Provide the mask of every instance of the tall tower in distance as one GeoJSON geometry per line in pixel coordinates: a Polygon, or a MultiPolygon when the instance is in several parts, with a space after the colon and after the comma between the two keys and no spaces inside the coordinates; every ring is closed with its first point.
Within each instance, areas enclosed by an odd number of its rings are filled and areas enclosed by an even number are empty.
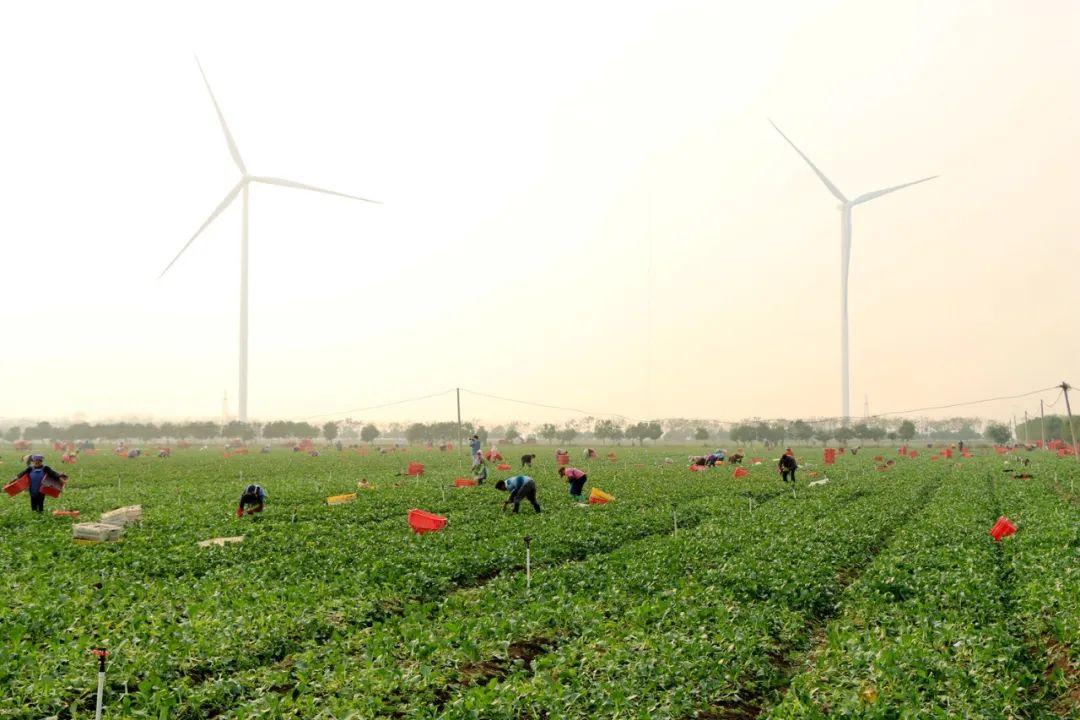
{"type": "Polygon", "coordinates": [[[229,410],[227,390],[223,391],[223,400],[221,418],[221,425],[226,425],[230,420],[230,415],[229,410]]]}

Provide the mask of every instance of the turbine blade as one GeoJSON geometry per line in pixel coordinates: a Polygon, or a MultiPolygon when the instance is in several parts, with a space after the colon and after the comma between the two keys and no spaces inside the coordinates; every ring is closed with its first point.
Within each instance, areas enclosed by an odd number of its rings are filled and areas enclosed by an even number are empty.
{"type": "Polygon", "coordinates": [[[208,91],[217,114],[231,155],[234,161],[242,173],[246,175],[247,171],[243,162],[236,144],[229,130],[222,112],[211,88],[206,75],[197,57],[196,61],[208,91]]]}
{"type": "Polygon", "coordinates": [[[255,182],[307,190],[339,196],[375,204],[383,204],[378,201],[304,184],[293,181],[274,177],[254,176],[250,179],[255,182]]]}
{"type": "Polygon", "coordinates": [[[860,204],[884,195],[918,184],[940,177],[936,175],[924,178],[911,182],[863,194],[859,196],[852,201],[852,205],[860,204]]]}
{"type": "Polygon", "coordinates": [[[168,271],[201,233],[217,216],[221,214],[237,195],[243,187],[244,181],[240,180],[229,192],[210,215],[203,223],[160,274],[159,279],[168,271]]]}
{"type": "Polygon", "coordinates": [[[780,129],[771,119],[769,121],[776,130],[806,162],[835,197],[843,203],[847,203],[847,199],[841,192],[812,162],[780,129]]]}

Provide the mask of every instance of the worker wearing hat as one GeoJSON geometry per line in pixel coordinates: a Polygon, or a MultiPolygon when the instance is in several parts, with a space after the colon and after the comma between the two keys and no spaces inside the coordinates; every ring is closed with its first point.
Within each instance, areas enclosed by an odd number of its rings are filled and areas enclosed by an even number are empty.
{"type": "Polygon", "coordinates": [[[42,491],[42,483],[48,478],[59,483],[65,483],[68,475],[58,473],[44,464],[44,456],[40,454],[29,455],[29,465],[15,477],[15,481],[25,476],[29,476],[29,490],[32,512],[43,512],[45,495],[42,491]]]}

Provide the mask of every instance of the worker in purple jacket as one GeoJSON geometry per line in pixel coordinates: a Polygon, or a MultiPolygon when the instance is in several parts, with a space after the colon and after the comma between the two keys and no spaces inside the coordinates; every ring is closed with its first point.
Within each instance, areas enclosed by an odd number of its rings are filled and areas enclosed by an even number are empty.
{"type": "Polygon", "coordinates": [[[29,490],[31,506],[31,510],[35,512],[43,512],[45,495],[41,489],[46,478],[62,484],[67,480],[67,475],[58,473],[44,464],[44,456],[39,454],[30,455],[30,464],[16,476],[15,481],[25,476],[29,476],[29,490]]]}
{"type": "Polygon", "coordinates": [[[572,498],[578,502],[586,502],[583,493],[583,488],[587,480],[587,475],[579,469],[571,467],[559,467],[558,472],[559,476],[564,478],[569,484],[569,493],[572,498]]]}

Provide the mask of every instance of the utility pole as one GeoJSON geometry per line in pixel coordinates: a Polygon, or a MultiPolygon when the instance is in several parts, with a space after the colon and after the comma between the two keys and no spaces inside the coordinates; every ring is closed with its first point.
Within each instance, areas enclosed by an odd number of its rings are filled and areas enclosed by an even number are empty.
{"type": "Polygon", "coordinates": [[[1042,444],[1044,450],[1046,447],[1045,427],[1044,408],[1044,401],[1040,398],[1040,433],[1042,444]]]}
{"type": "Polygon", "coordinates": [[[459,449],[463,448],[463,442],[461,418],[460,388],[456,388],[457,415],[458,437],[459,441],[458,445],[459,449]]]}
{"type": "Polygon", "coordinates": [[[1073,453],[1079,463],[1080,461],[1080,454],[1077,454],[1077,446],[1075,432],[1072,419],[1070,402],[1068,392],[1070,388],[1069,384],[1063,381],[1061,385],[1064,395],[1066,406],[1070,431],[1072,441],[1073,453]]]}
{"type": "Polygon", "coordinates": [[[1012,426],[1013,436],[1017,443],[1019,440],[1017,429],[1016,418],[1015,413],[1013,413],[1012,418],[1012,426]]]}
{"type": "Polygon", "coordinates": [[[1025,445],[1029,445],[1029,427],[1028,412],[1026,411],[1024,412],[1025,434],[1025,445]]]}

